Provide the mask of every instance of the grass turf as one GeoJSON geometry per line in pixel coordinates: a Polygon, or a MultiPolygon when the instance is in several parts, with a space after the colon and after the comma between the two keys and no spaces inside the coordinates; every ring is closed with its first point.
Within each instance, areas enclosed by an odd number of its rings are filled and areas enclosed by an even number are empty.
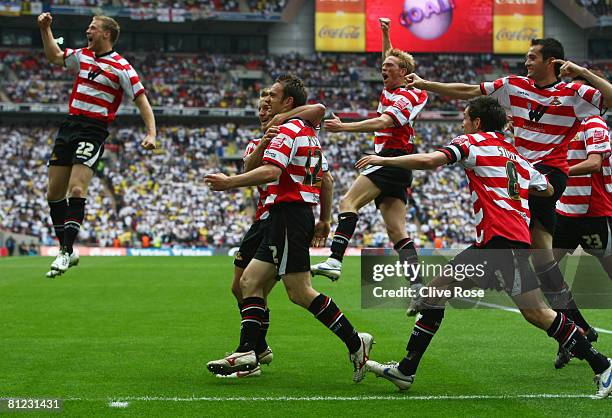
{"type": "MultiPolygon", "coordinates": [[[[407,393],[398,393],[391,383],[369,375],[358,385],[351,382],[352,370],[344,345],[306,311],[290,303],[280,286],[270,296],[271,324],[268,340],[275,353],[274,361],[259,378],[228,381],[211,376],[204,364],[236,348],[240,318],[229,286],[233,270],[230,257],[82,258],[81,265],[56,280],[44,279],[50,258],[0,259],[0,397],[55,397],[65,399],[64,414],[72,416],[113,415],[138,416],[229,416],[233,415],[272,416],[300,415],[305,416],[417,415],[422,416],[610,416],[610,400],[540,398],[540,394],[587,395],[595,392],[588,364],[574,360],[560,372],[552,368],[557,344],[523,320],[518,314],[497,310],[448,310],[443,324],[422,361],[414,386],[407,393]],[[265,400],[250,404],[244,401],[197,400],[193,398],[268,397],[367,397],[390,397],[376,400],[265,400]],[[126,409],[109,408],[110,399],[130,401],[126,409]],[[189,398],[182,401],[133,399],[142,397],[189,398]],[[485,399],[457,399],[469,395],[489,397],[485,399]],[[534,395],[534,398],[521,398],[516,395],[534,395]]],[[[314,287],[332,297],[358,329],[372,333],[377,341],[371,356],[378,361],[400,360],[413,323],[399,310],[360,310],[359,258],[347,258],[343,278],[335,284],[317,276],[314,287]]],[[[585,316],[598,327],[612,329],[610,310],[585,310],[585,316]]],[[[596,348],[605,353],[612,353],[612,335],[601,333],[596,348]]]]}

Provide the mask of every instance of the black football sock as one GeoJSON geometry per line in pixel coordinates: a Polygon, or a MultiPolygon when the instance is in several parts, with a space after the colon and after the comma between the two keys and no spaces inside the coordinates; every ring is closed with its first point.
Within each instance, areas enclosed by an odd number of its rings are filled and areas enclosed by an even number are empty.
{"type": "Polygon", "coordinates": [[[322,323],[338,336],[346,345],[350,353],[356,352],[361,347],[361,341],[355,329],[333,301],[332,299],[320,293],[312,302],[308,310],[322,323]]]}
{"type": "Polygon", "coordinates": [[[77,237],[84,219],[85,213],[85,208],[86,198],[74,198],[72,197],[68,199],[68,204],[64,226],[64,247],[69,254],[72,254],[74,243],[77,237]]]}
{"type": "Polygon", "coordinates": [[[239,352],[247,352],[256,349],[258,339],[259,339],[260,330],[266,308],[264,299],[257,297],[251,297],[247,298],[244,298],[241,313],[242,320],[241,321],[240,345],[236,351],[239,352]]]}
{"type": "Polygon", "coordinates": [[[338,224],[335,231],[331,246],[331,253],[330,257],[339,260],[337,261],[342,261],[350,240],[354,233],[358,219],[358,214],[353,212],[343,212],[338,215],[338,224]]]}
{"type": "Polygon", "coordinates": [[[402,360],[398,366],[399,371],[406,376],[410,376],[415,374],[422,357],[440,326],[444,316],[445,309],[424,309],[421,313],[416,322],[406,348],[407,352],[406,357],[402,360]]]}
{"type": "Polygon", "coordinates": [[[266,338],[269,327],[269,320],[270,310],[266,308],[262,321],[260,329],[260,332],[255,352],[259,354],[263,353],[268,347],[268,342],[267,344],[266,338]]]}
{"type": "MultiPolygon", "coordinates": [[[[394,248],[398,253],[401,264],[414,265],[418,265],[418,257],[417,253],[416,248],[413,241],[409,238],[405,238],[395,243],[394,248]]],[[[409,273],[405,278],[412,283],[422,283],[422,280],[419,274],[413,277],[413,271],[409,267],[408,272],[409,273]]]]}
{"type": "Polygon", "coordinates": [[[67,199],[63,199],[54,201],[48,201],[50,209],[50,214],[52,221],[55,234],[59,242],[60,246],[64,246],[64,225],[66,216],[67,208],[67,199]]]}
{"type": "Polygon", "coordinates": [[[581,333],[576,325],[562,313],[557,313],[557,316],[547,331],[547,335],[553,338],[559,342],[560,346],[571,352],[576,358],[587,361],[595,374],[600,374],[609,367],[609,363],[608,359],[594,348],[581,333]]]}
{"type": "Polygon", "coordinates": [[[556,261],[552,261],[542,266],[536,268],[536,274],[541,285],[541,288],[552,309],[564,309],[569,299],[569,289],[567,285],[556,261]]]}

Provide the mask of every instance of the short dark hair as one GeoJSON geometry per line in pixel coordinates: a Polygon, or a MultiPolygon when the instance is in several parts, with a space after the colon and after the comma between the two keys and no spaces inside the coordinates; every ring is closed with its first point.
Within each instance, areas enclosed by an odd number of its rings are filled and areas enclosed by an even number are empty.
{"type": "MultiPolygon", "coordinates": [[[[540,51],[542,55],[544,60],[551,58],[560,59],[565,59],[564,54],[564,49],[562,44],[557,40],[553,38],[545,38],[541,39],[531,39],[531,46],[541,45],[542,47],[540,51]]],[[[555,64],[555,75],[559,78],[561,64],[555,64]]]]}
{"type": "Polygon", "coordinates": [[[504,128],[507,122],[506,112],[496,99],[488,96],[481,96],[468,101],[468,109],[467,113],[471,120],[478,118],[481,120],[481,130],[485,132],[498,131],[503,131],[504,128]]]}
{"type": "Polygon", "coordinates": [[[305,105],[307,101],[307,92],[302,80],[296,76],[291,74],[282,74],[274,81],[283,85],[283,99],[286,99],[288,97],[292,97],[294,107],[305,105]]]}

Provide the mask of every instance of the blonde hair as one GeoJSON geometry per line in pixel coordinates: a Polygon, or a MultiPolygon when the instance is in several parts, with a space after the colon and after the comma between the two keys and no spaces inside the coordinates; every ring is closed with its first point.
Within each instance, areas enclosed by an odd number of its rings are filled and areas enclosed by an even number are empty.
{"type": "Polygon", "coordinates": [[[270,88],[264,88],[260,90],[260,99],[263,99],[269,96],[270,94],[270,88]]]}
{"type": "Polygon", "coordinates": [[[407,70],[407,74],[413,73],[415,70],[415,63],[414,59],[412,55],[399,49],[393,48],[387,52],[387,57],[392,56],[398,58],[400,68],[403,68],[407,70]]]}
{"type": "Polygon", "coordinates": [[[101,29],[104,31],[110,31],[111,35],[110,36],[111,43],[114,45],[117,41],[119,37],[120,31],[120,27],[116,20],[110,17],[102,15],[97,15],[92,18],[101,22],[101,29]]]}

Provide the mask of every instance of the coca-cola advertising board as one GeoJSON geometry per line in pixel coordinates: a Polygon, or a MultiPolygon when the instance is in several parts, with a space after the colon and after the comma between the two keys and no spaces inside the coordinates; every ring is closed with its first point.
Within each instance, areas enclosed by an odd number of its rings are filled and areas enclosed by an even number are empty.
{"type": "Polygon", "coordinates": [[[492,51],[492,36],[493,0],[366,0],[366,52],[377,52],[382,50],[379,17],[387,17],[391,19],[390,35],[393,46],[409,52],[470,52],[475,53],[492,51]]]}
{"type": "Polygon", "coordinates": [[[529,47],[531,38],[543,38],[543,0],[494,0],[493,48],[493,53],[521,54],[525,53],[529,47]]]}
{"type": "Polygon", "coordinates": [[[318,51],[365,52],[365,39],[366,35],[365,26],[365,0],[317,0],[316,4],[315,23],[315,49],[318,51]]]}

